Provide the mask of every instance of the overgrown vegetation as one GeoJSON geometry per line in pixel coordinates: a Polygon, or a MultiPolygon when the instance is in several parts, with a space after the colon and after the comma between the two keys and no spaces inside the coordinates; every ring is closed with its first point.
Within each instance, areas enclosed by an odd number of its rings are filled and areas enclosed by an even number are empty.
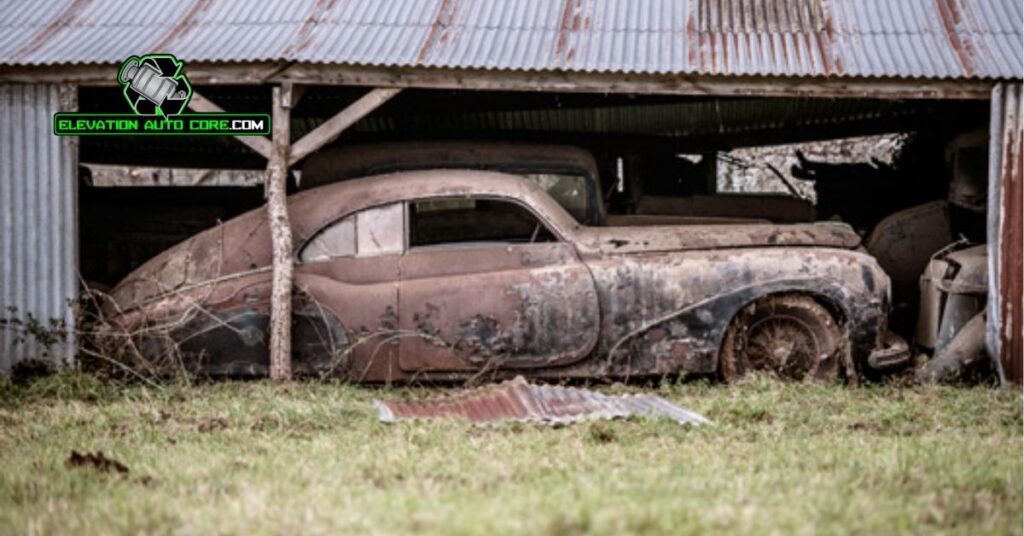
{"type": "Polygon", "coordinates": [[[596,422],[555,429],[523,424],[476,429],[458,421],[389,425],[377,423],[373,398],[425,395],[424,388],[382,390],[324,382],[272,385],[267,382],[163,385],[123,384],[80,374],[65,374],[16,383],[0,380],[0,532],[47,534],[92,533],[240,534],[245,533],[524,533],[528,534],[621,533],[1020,533],[1022,524],[1022,399],[1019,391],[976,388],[870,386],[860,388],[783,384],[761,377],[730,386],[690,383],[657,387],[661,395],[707,415],[716,425],[689,429],[664,420],[596,422]]]}

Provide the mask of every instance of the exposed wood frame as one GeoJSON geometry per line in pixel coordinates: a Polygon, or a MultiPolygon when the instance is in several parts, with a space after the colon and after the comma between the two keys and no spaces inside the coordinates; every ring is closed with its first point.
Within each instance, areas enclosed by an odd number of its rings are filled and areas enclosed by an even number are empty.
{"type": "Polygon", "coordinates": [[[267,213],[272,242],[272,278],[270,302],[270,314],[269,377],[275,381],[292,380],[291,346],[292,296],[294,267],[292,258],[293,240],[286,198],[286,183],[290,145],[290,111],[292,103],[292,84],[285,84],[280,87],[272,87],[273,150],[268,161],[266,173],[267,213]]]}
{"type": "Polygon", "coordinates": [[[210,186],[249,187],[262,185],[265,181],[265,170],[208,168],[195,168],[81,163],[80,165],[88,169],[91,176],[91,187],[151,187],[155,188],[168,187],[210,186]]]}
{"type": "MultiPolygon", "coordinates": [[[[275,62],[233,63],[188,62],[187,73],[193,85],[254,84],[290,82],[297,84],[347,85],[377,87],[602,93],[697,95],[712,96],[772,96],[851,97],[905,99],[988,99],[995,80],[957,80],[882,78],[827,78],[744,76],[710,76],[622,73],[552,72],[473,69],[457,69],[404,67],[400,68],[364,66],[275,62]]],[[[116,65],[39,66],[0,67],[0,83],[75,83],[88,86],[114,86],[116,65]]]]}
{"type": "MultiPolygon", "coordinates": [[[[119,85],[116,80],[117,64],[90,64],[86,65],[5,66],[0,66],[0,83],[66,83],[98,87],[119,85]]],[[[206,62],[187,62],[185,71],[192,85],[242,85],[263,84],[291,64],[285,62],[220,63],[206,62]]]]}
{"type": "Polygon", "coordinates": [[[713,76],[629,73],[555,72],[471,69],[415,68],[384,68],[363,66],[295,64],[270,77],[270,81],[291,81],[314,85],[344,85],[486,90],[541,91],[576,93],[605,93],[727,96],[762,96],[850,97],[900,99],[988,99],[994,82],[981,80],[932,80],[885,78],[823,78],[760,76],[713,76]]]}
{"type": "MultiPolygon", "coordinates": [[[[247,146],[265,158],[269,160],[273,151],[273,142],[262,136],[233,136],[239,141],[247,146]]],[[[222,113],[226,111],[208,99],[194,89],[188,107],[194,111],[206,113],[222,113]]]]}
{"type": "Polygon", "coordinates": [[[401,88],[375,88],[304,136],[292,145],[288,161],[289,166],[293,165],[315,151],[336,139],[342,132],[399,93],[401,88]]]}

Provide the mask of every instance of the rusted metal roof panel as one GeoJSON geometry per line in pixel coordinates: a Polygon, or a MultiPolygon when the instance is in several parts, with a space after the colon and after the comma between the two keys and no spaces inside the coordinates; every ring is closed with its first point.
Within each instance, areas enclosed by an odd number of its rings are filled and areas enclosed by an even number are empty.
{"type": "Polygon", "coordinates": [[[989,297],[987,307],[987,322],[986,345],[989,354],[997,359],[997,368],[1002,382],[1024,383],[1024,281],[1020,278],[1024,270],[1024,123],[1024,91],[1020,83],[999,84],[993,89],[990,131],[988,218],[989,297]]]}
{"type": "Polygon", "coordinates": [[[400,420],[457,417],[465,418],[474,424],[490,424],[505,421],[534,422],[553,425],[562,425],[585,420],[622,418],[641,415],[668,417],[682,424],[705,424],[710,422],[698,414],[656,396],[643,394],[635,395],[611,396],[577,388],[530,384],[520,375],[515,379],[449,396],[420,400],[397,400],[377,402],[380,420],[388,423],[400,420]]]}
{"type": "Polygon", "coordinates": [[[194,0],[189,4],[135,0],[41,0],[27,4],[13,0],[3,0],[4,30],[0,36],[0,65],[115,63],[132,54],[169,51],[186,60],[236,62],[271,60],[395,67],[474,68],[508,70],[667,74],[1021,79],[1022,73],[1022,10],[1020,0],[561,0],[397,0],[382,2],[376,0],[263,2],[256,0],[194,0]]]}
{"type": "Polygon", "coordinates": [[[75,347],[73,340],[47,347],[17,326],[18,322],[30,322],[28,314],[49,328],[54,321],[70,328],[74,326],[74,318],[67,302],[77,296],[77,146],[73,139],[52,136],[52,116],[61,109],[59,88],[52,85],[1,85],[0,90],[0,173],[0,318],[13,322],[13,326],[0,325],[0,376],[9,373],[14,365],[26,359],[45,359],[55,366],[70,363],[75,347]]]}

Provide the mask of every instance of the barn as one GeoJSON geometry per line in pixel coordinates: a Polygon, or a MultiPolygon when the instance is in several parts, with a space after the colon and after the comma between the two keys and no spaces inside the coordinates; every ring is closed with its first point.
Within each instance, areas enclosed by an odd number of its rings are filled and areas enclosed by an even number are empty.
{"type": "MultiPolygon", "coordinates": [[[[655,214],[689,202],[694,190],[676,180],[683,175],[714,183],[733,150],[893,134],[908,135],[919,152],[913,168],[800,166],[845,179],[866,177],[849,190],[870,199],[901,199],[894,211],[931,198],[954,202],[964,193],[949,184],[969,176],[975,205],[958,216],[972,242],[987,244],[988,270],[986,348],[997,360],[1003,380],[1021,382],[1024,323],[1022,269],[1022,7],[1018,0],[517,0],[497,3],[480,0],[300,0],[279,3],[250,0],[197,0],[155,3],[132,0],[43,0],[5,10],[5,33],[0,39],[0,306],[8,323],[74,326],[73,303],[83,285],[108,287],[151,256],[194,233],[264,203],[263,181],[273,164],[289,169],[289,189],[301,189],[319,155],[367,144],[478,140],[580,147],[592,154],[611,212],[655,214]],[[190,110],[269,114],[275,121],[272,136],[55,136],[55,113],[126,111],[117,69],[127,57],[166,52],[182,61],[192,88],[190,110]]],[[[0,329],[0,373],[44,355],[55,364],[71,364],[77,351],[74,337],[55,344],[0,329]]],[[[877,217],[860,212],[846,218],[877,224],[877,217]]],[[[914,288],[920,271],[906,277],[914,288]]]]}

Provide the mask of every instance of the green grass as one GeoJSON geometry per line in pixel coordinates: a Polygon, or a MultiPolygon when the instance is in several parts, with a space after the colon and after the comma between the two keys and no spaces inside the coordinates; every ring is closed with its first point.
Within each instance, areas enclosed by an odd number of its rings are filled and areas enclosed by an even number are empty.
{"type": "Polygon", "coordinates": [[[842,387],[789,385],[758,377],[733,386],[692,383],[659,387],[658,392],[713,419],[713,427],[687,428],[662,420],[601,421],[554,429],[527,424],[478,429],[458,421],[379,424],[372,406],[373,398],[427,393],[425,389],[378,390],[332,383],[171,385],[160,389],[105,383],[85,375],[60,375],[21,385],[0,381],[0,533],[349,534],[353,533],[524,534],[631,533],[862,534],[899,533],[1020,534],[1022,530],[1022,399],[1020,391],[971,388],[842,387]],[[65,465],[71,451],[101,451],[131,468],[127,475],[65,465]]]}

